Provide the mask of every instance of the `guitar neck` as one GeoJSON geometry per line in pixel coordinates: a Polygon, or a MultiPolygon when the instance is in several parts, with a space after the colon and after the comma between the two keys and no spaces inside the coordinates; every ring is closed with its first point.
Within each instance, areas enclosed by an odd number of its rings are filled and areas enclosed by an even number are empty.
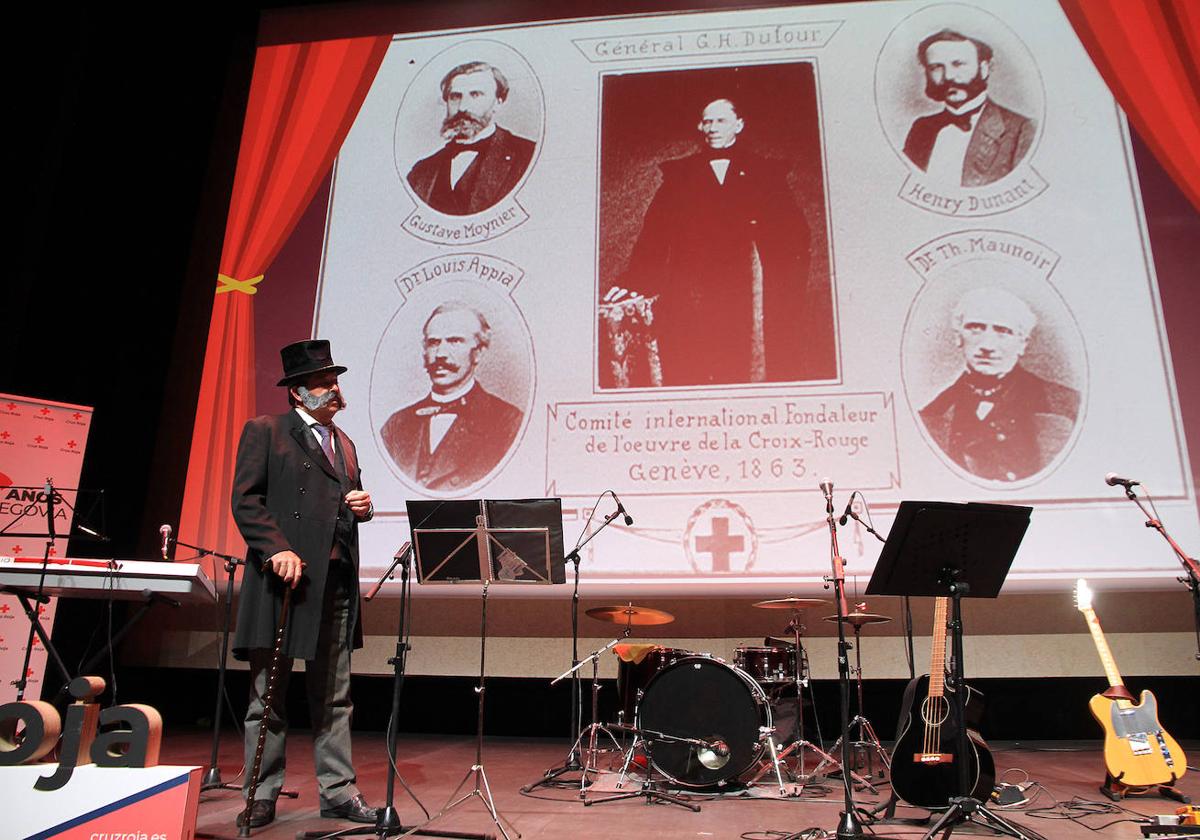
{"type": "Polygon", "coordinates": [[[1089,608],[1082,610],[1106,674],[1110,687],[1123,687],[1123,680],[1117,668],[1116,664],[1097,617],[1093,609],[1089,608]]]}
{"type": "Polygon", "coordinates": [[[931,664],[929,674],[929,697],[944,697],[947,624],[947,620],[949,597],[936,597],[935,602],[935,609],[933,623],[931,664]]]}

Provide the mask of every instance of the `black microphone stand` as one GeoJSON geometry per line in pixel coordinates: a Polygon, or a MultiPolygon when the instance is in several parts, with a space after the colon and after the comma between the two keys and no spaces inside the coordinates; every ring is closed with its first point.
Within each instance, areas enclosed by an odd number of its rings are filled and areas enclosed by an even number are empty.
{"type": "Polygon", "coordinates": [[[393,666],[392,706],[387,731],[387,745],[390,767],[386,789],[385,805],[378,809],[376,823],[372,826],[358,826],[332,832],[301,832],[296,836],[302,839],[376,835],[380,840],[400,834],[486,840],[487,835],[404,827],[395,806],[395,782],[398,777],[405,790],[424,813],[428,822],[430,814],[398,772],[397,763],[398,732],[400,724],[401,699],[406,670],[407,653],[411,648],[409,641],[409,610],[411,606],[410,570],[413,551],[411,542],[406,542],[395,554],[391,564],[363,600],[370,601],[376,597],[385,580],[392,579],[398,565],[401,572],[401,593],[395,654],[387,662],[393,666]]]}
{"type": "Polygon", "coordinates": [[[831,483],[825,489],[824,482],[822,488],[825,492],[827,520],[831,543],[832,576],[826,579],[834,585],[837,610],[838,644],[838,661],[842,739],[841,758],[844,793],[844,808],[836,832],[836,840],[853,840],[866,837],[857,813],[853,797],[851,770],[852,757],[850,727],[850,672],[844,618],[847,612],[844,589],[844,569],[838,546],[831,483]]]}
{"type": "Polygon", "coordinates": [[[1200,567],[1195,559],[1188,555],[1169,534],[1161,521],[1149,511],[1133,490],[1134,482],[1124,485],[1126,497],[1136,504],[1146,518],[1145,526],[1158,532],[1168,544],[1183,566],[1186,573],[1184,577],[1176,578],[1192,593],[1195,629],[1197,640],[1197,649],[1196,658],[1200,661],[1200,567]]]}
{"type": "MultiPolygon", "coordinates": [[[[914,651],[913,626],[910,596],[902,596],[904,608],[904,622],[905,626],[907,659],[910,672],[910,680],[916,678],[914,651]]],[[[861,526],[881,543],[885,543],[886,539],[867,522],[860,518],[858,514],[852,510],[848,510],[847,515],[861,526]]],[[[861,496],[865,505],[865,498],[861,496]]]]}
{"type": "Polygon", "coordinates": [[[54,520],[54,508],[56,493],[51,478],[47,478],[43,491],[46,505],[46,525],[45,544],[37,591],[11,590],[21,602],[30,624],[20,676],[11,683],[17,688],[16,701],[23,701],[30,671],[30,663],[35,635],[41,640],[45,649],[68,684],[73,677],[41,624],[40,615],[41,605],[49,603],[49,596],[45,596],[45,582],[48,571],[51,550],[57,537],[54,520]]]}
{"type": "Polygon", "coordinates": [[[581,691],[579,668],[578,640],[580,551],[585,546],[617,518],[623,514],[620,508],[602,519],[600,526],[580,540],[572,551],[564,559],[574,564],[574,586],[571,605],[572,651],[571,718],[572,744],[568,755],[563,764],[546,770],[541,778],[521,788],[521,793],[528,793],[539,787],[566,784],[574,788],[575,782],[558,782],[559,777],[571,772],[583,773],[584,767],[580,760],[582,750],[581,691]]]}

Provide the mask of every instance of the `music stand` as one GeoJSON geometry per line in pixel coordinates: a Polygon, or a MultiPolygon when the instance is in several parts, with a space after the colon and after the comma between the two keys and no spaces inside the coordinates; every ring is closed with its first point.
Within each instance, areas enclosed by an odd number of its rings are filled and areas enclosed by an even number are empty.
{"type": "Polygon", "coordinates": [[[420,582],[424,584],[482,582],[481,605],[480,658],[476,752],[475,761],[442,808],[423,825],[428,825],[474,797],[480,798],[505,840],[511,840],[507,827],[519,838],[521,834],[496,810],[483,763],[483,737],[486,684],[487,598],[490,584],[532,585],[565,583],[565,565],[562,538],[561,500],[557,499],[531,499],[527,500],[477,500],[458,502],[408,501],[409,519],[423,524],[411,531],[420,582]],[[474,788],[460,797],[460,790],[474,777],[474,788]]]}
{"type": "Polygon", "coordinates": [[[988,828],[1024,840],[1036,840],[1039,836],[999,816],[969,794],[971,788],[966,760],[968,741],[966,721],[961,602],[962,597],[994,598],[998,595],[1029,524],[1031,507],[993,504],[903,501],[866,590],[867,595],[949,596],[952,603],[951,631],[953,656],[951,681],[954,691],[959,789],[964,795],[949,798],[949,806],[923,837],[927,840],[942,831],[945,840],[957,826],[980,817],[988,828]]]}

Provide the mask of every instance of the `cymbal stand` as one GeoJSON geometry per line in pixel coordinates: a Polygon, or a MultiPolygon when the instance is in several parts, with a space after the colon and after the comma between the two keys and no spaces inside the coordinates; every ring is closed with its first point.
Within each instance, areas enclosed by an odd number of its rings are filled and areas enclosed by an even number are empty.
{"type": "MultiPolygon", "coordinates": [[[[792,610],[792,616],[787,629],[793,636],[795,656],[793,679],[796,689],[795,705],[796,723],[796,738],[772,757],[777,774],[781,763],[786,767],[786,759],[795,754],[798,771],[793,775],[801,790],[817,773],[805,775],[805,750],[812,752],[821,758],[818,768],[823,767],[827,764],[838,765],[837,759],[815,743],[807,740],[805,736],[803,706],[803,689],[809,686],[809,673],[807,655],[802,644],[802,635],[805,628],[802,622],[803,610],[792,610]]],[[[771,769],[772,765],[764,764],[749,783],[754,785],[771,769]]],[[[774,740],[770,744],[774,752],[774,740]]]]}
{"type": "MultiPolygon", "coordinates": [[[[579,797],[584,799],[588,785],[588,774],[595,774],[599,772],[597,764],[597,735],[601,732],[608,736],[617,751],[621,751],[621,746],[611,731],[603,724],[599,723],[598,708],[598,698],[600,686],[598,678],[598,664],[600,656],[617,645],[622,640],[618,638],[612,640],[599,650],[593,652],[571,668],[551,681],[552,686],[578,672],[588,662],[592,663],[591,724],[580,733],[571,751],[572,754],[583,755],[584,761],[580,768],[581,772],[579,797]],[[583,742],[586,736],[588,747],[583,749],[583,742]]],[[[627,638],[631,630],[627,625],[622,638],[627,638]]]]}
{"type": "MultiPolygon", "coordinates": [[[[852,753],[862,753],[866,759],[867,780],[874,774],[872,752],[879,757],[882,768],[880,772],[881,779],[885,770],[890,771],[890,758],[882,746],[871,723],[864,715],[863,689],[860,639],[861,625],[854,624],[855,665],[851,670],[857,681],[858,714],[849,722],[852,730],[856,725],[858,729],[858,739],[850,742],[852,753]]],[[[842,733],[831,748],[835,754],[841,746],[843,738],[849,733],[842,733]]],[[[862,782],[873,794],[878,792],[870,782],[865,780],[862,782]]]]}

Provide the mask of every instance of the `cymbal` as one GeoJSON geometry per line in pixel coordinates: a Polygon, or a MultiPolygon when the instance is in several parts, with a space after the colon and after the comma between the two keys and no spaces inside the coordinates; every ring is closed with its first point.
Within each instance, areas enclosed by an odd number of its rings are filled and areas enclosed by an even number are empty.
{"type": "Polygon", "coordinates": [[[629,605],[618,606],[604,606],[587,609],[586,614],[593,618],[618,624],[625,624],[639,626],[668,624],[675,620],[673,615],[667,612],[651,608],[629,605]]]}
{"type": "Polygon", "coordinates": [[[824,599],[791,597],[761,601],[753,604],[753,607],[767,609],[790,609],[799,610],[826,605],[830,602],[824,599]]]}
{"type": "MultiPolygon", "coordinates": [[[[885,623],[892,621],[891,617],[884,615],[856,611],[848,613],[842,618],[843,622],[850,624],[858,628],[868,624],[885,623]]],[[[833,616],[827,616],[824,620],[837,623],[839,617],[835,615],[833,616]]]]}

